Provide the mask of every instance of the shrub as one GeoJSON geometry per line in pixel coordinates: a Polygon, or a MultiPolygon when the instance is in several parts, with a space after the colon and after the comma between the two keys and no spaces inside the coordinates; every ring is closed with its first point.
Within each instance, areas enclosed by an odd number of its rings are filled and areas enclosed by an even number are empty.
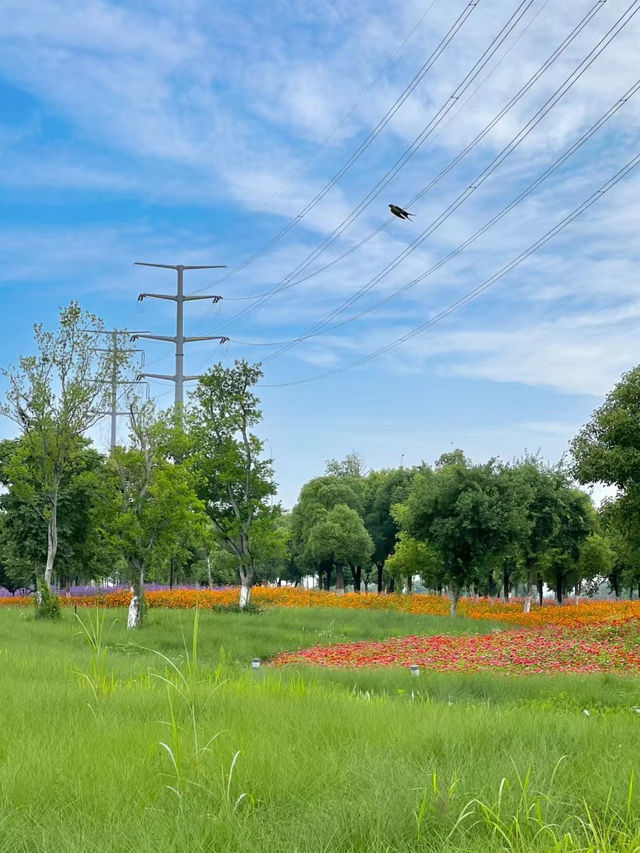
{"type": "Polygon", "coordinates": [[[49,585],[42,579],[38,581],[38,589],[34,600],[36,609],[36,618],[41,619],[57,619],[61,617],[60,602],[60,598],[56,595],[52,595],[49,585]]]}

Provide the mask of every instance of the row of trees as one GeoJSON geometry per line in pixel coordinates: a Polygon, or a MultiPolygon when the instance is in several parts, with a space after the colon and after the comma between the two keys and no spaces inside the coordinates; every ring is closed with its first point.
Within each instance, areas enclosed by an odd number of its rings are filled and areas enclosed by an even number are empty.
{"type": "MultiPolygon", "coordinates": [[[[184,579],[242,583],[241,606],[248,604],[253,577],[263,567],[272,574],[276,563],[286,561],[286,537],[279,507],[270,505],[276,489],[271,461],[262,457],[262,444],[253,431],[261,416],[258,401],[251,390],[261,374],[259,368],[240,361],[232,368],[214,367],[200,382],[184,410],[156,413],[153,404],[130,400],[130,439],[127,447],[115,447],[108,456],[98,453],[86,436],[104,403],[104,390],[114,368],[113,355],[96,352],[93,337],[86,329],[101,329],[101,322],[74,303],[62,310],[56,334],[35,327],[38,355],[21,359],[17,367],[4,371],[10,387],[2,411],[21,428],[17,438],[0,442],[0,480],[5,490],[0,499],[0,583],[13,590],[37,582],[42,590],[56,579],[59,584],[98,578],[126,578],[133,586],[135,600],[141,604],[144,580],[184,579]]],[[[129,368],[124,353],[115,367],[124,376],[129,368]]],[[[133,621],[137,624],[143,611],[140,607],[133,621]]]]}
{"type": "Polygon", "coordinates": [[[531,597],[535,588],[541,597],[544,583],[554,590],[560,602],[570,589],[614,571],[614,544],[608,528],[609,512],[599,516],[587,495],[575,487],[565,469],[544,465],[537,457],[528,457],[508,465],[494,459],[483,465],[473,465],[460,450],[443,455],[434,465],[364,473],[358,457],[350,456],[342,463],[330,462],[326,475],[306,484],[292,513],[292,542],[295,564],[320,578],[328,589],[334,578],[337,590],[345,588],[345,576],[357,591],[368,586],[374,571],[378,591],[401,586],[410,591],[416,577],[429,589],[450,593],[453,613],[463,590],[485,595],[509,594],[518,585],[531,597]]]}
{"type": "Polygon", "coordinates": [[[295,564],[318,576],[328,588],[335,573],[336,589],[344,588],[345,574],[357,592],[364,577],[365,588],[375,570],[378,592],[402,584],[409,592],[416,577],[429,589],[449,591],[454,614],[461,591],[506,596],[519,587],[529,600],[535,587],[541,602],[545,583],[561,603],[569,590],[592,595],[604,581],[615,595],[640,593],[640,366],[626,373],[572,443],[570,464],[550,466],[532,455],[508,464],[494,459],[485,464],[472,464],[460,449],[442,456],[432,468],[423,462],[421,466],[365,473],[357,456],[328,463],[326,475],[305,485],[292,515],[292,546],[295,564]],[[605,501],[596,512],[587,494],[577,486],[602,483],[616,488],[616,497],[605,501]]]}
{"type": "Polygon", "coordinates": [[[311,574],[326,588],[387,591],[402,588],[410,592],[416,579],[426,588],[450,594],[453,614],[462,592],[506,596],[519,588],[529,599],[547,583],[560,603],[571,588],[588,593],[605,577],[616,595],[640,585],[640,368],[626,375],[573,443],[573,467],[549,466],[533,455],[508,464],[495,459],[475,465],[459,450],[443,455],[435,464],[368,472],[356,454],[328,462],[325,474],[306,483],[291,513],[284,513],[277,502],[272,461],[263,457],[263,445],[254,432],[262,416],[253,389],[261,375],[260,368],[238,360],[232,369],[216,365],[199,383],[183,410],[157,413],[152,404],[130,399],[130,443],[101,455],[86,436],[98,417],[113,369],[125,380],[130,370],[126,352],[96,352],[89,329],[102,329],[100,320],[73,303],[61,311],[59,328],[54,334],[35,327],[37,353],[4,372],[10,386],[1,410],[19,426],[19,435],[0,444],[0,584],[12,590],[38,582],[41,588],[101,578],[129,580],[140,603],[144,581],[240,583],[240,607],[248,605],[253,580],[298,581],[311,574]],[[598,481],[617,486],[619,496],[596,511],[578,484],[598,481]]]}

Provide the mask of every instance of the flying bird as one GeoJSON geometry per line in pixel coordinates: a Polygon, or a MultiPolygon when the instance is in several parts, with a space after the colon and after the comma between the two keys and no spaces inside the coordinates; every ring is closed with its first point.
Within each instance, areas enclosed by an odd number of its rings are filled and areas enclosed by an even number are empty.
{"type": "Polygon", "coordinates": [[[398,206],[393,204],[388,204],[389,208],[392,214],[402,219],[409,220],[411,216],[414,216],[414,214],[408,212],[402,208],[398,206]]]}

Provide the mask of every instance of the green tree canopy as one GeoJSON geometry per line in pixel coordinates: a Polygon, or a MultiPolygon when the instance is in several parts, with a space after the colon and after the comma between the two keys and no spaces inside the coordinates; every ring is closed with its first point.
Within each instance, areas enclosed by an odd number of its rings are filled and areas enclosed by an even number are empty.
{"type": "Polygon", "coordinates": [[[219,536],[236,559],[241,583],[240,607],[246,606],[249,602],[255,567],[251,551],[251,531],[255,521],[273,517],[269,499],[276,491],[271,460],[262,458],[264,443],[251,430],[261,422],[259,402],[252,389],[262,375],[259,365],[250,365],[244,360],[237,360],[233,368],[226,368],[219,364],[212,368],[200,381],[196,389],[191,395],[187,423],[189,438],[189,465],[196,478],[198,494],[219,536]]]}
{"type": "Polygon", "coordinates": [[[338,504],[326,514],[324,520],[317,522],[311,529],[306,547],[311,559],[318,563],[333,566],[336,570],[336,590],[345,592],[344,568],[349,568],[352,574],[372,557],[373,543],[358,512],[345,504],[338,504]]]}

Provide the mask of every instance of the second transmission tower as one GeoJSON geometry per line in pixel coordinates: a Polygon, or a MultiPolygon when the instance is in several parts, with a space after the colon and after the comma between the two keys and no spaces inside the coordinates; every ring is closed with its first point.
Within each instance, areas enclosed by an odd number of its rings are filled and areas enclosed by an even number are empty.
{"type": "Polygon", "coordinates": [[[109,348],[96,347],[93,351],[108,354],[110,363],[110,380],[106,380],[111,386],[109,397],[109,410],[98,413],[110,417],[111,424],[110,437],[110,447],[115,449],[117,442],[117,417],[126,416],[130,412],[118,412],[118,386],[133,386],[141,384],[146,384],[137,379],[132,381],[122,379],[120,373],[123,360],[126,361],[127,357],[137,352],[144,358],[144,351],[137,348],[128,348],[120,343],[120,338],[124,337],[129,338],[141,332],[113,328],[113,330],[104,330],[84,329],[83,331],[98,335],[108,335],[111,339],[109,348]]]}

